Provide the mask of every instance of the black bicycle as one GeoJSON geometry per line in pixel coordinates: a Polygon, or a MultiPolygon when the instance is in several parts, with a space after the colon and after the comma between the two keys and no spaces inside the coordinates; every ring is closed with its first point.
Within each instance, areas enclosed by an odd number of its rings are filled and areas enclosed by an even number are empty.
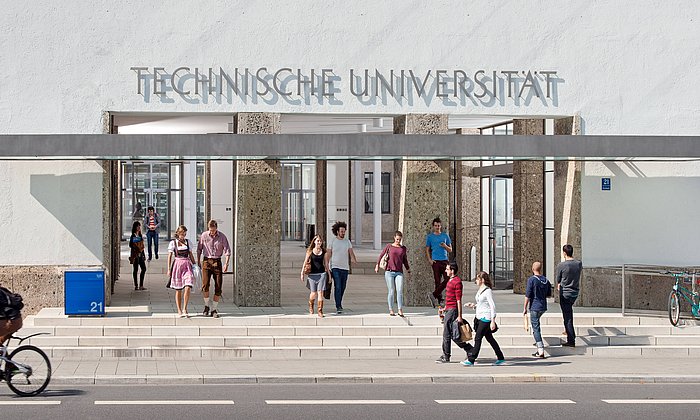
{"type": "Polygon", "coordinates": [[[4,379],[11,390],[16,394],[20,396],[34,396],[39,394],[44,391],[50,382],[52,370],[50,362],[47,356],[42,350],[35,346],[31,345],[22,345],[22,342],[34,336],[48,334],[46,333],[37,333],[26,337],[20,337],[12,336],[3,343],[0,343],[0,380],[4,379]],[[8,355],[8,345],[11,339],[19,340],[19,346],[8,355]]]}

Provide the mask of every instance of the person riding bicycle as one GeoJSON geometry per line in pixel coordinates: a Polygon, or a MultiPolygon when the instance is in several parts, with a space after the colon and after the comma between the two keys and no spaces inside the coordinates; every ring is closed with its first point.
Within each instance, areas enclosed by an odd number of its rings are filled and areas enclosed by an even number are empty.
{"type": "Polygon", "coordinates": [[[0,286],[0,346],[2,346],[8,338],[22,327],[23,323],[21,313],[23,306],[21,295],[13,293],[9,290],[0,286]]]}

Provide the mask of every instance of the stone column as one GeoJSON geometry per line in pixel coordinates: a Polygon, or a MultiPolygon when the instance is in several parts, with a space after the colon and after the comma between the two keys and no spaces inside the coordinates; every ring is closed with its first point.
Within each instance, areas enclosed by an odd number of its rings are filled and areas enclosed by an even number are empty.
{"type": "MultiPolygon", "coordinates": [[[[471,261],[471,248],[476,247],[476,257],[475,272],[480,271],[481,263],[481,184],[480,177],[472,177],[472,170],[480,166],[480,161],[462,161],[456,162],[457,168],[456,184],[458,208],[456,212],[457,235],[454,240],[457,244],[457,253],[456,258],[461,270],[461,278],[470,279],[472,270],[471,261]]],[[[480,135],[480,129],[464,129],[458,129],[458,134],[469,135],[480,135]]]]}
{"type": "Polygon", "coordinates": [[[327,161],[323,160],[316,160],[316,192],[315,209],[316,213],[315,222],[315,228],[316,234],[320,234],[324,241],[328,241],[329,238],[326,238],[327,222],[327,161]]]}
{"type": "MultiPolygon", "coordinates": [[[[434,289],[432,270],[427,261],[425,254],[425,238],[433,218],[440,217],[443,221],[444,230],[448,230],[453,221],[449,220],[450,208],[449,186],[450,176],[450,161],[403,161],[401,169],[401,188],[398,227],[404,234],[403,243],[408,249],[408,258],[412,271],[404,289],[406,306],[424,306],[428,304],[426,295],[434,289]]],[[[447,134],[448,126],[448,115],[430,114],[414,114],[394,117],[394,134],[447,134]]]]}
{"type": "MultiPolygon", "coordinates": [[[[514,274],[513,293],[524,294],[527,280],[531,274],[531,266],[534,261],[544,262],[544,163],[540,161],[513,161],[513,201],[514,235],[513,250],[514,254],[513,263],[514,274]]],[[[514,120],[513,131],[514,135],[544,135],[544,120],[538,119],[527,119],[525,120],[514,120]]]]}
{"type": "MultiPolygon", "coordinates": [[[[241,306],[280,306],[281,280],[280,260],[281,188],[281,169],[280,162],[275,160],[258,160],[254,161],[238,161],[236,175],[236,204],[234,282],[235,304],[241,306]]],[[[234,134],[275,134],[280,132],[280,115],[271,113],[239,113],[234,116],[234,134]]]]}
{"type": "MultiPolygon", "coordinates": [[[[572,244],[575,258],[581,259],[581,177],[582,161],[554,161],[554,253],[555,265],[562,261],[562,247],[566,244],[572,244]]],[[[579,116],[555,119],[554,126],[554,135],[580,135],[580,121],[579,116]]],[[[581,278],[581,290],[579,303],[592,299],[590,288],[586,288],[586,275],[581,278]]],[[[606,287],[601,290],[605,294],[610,292],[606,287]]],[[[554,273],[552,273],[550,280],[554,281],[554,273]]],[[[598,303],[604,301],[597,298],[598,303]]]]}

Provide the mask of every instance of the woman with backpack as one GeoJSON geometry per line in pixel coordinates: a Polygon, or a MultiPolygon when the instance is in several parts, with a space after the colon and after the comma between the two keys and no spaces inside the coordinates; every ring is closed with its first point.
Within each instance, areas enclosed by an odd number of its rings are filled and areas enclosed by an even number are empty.
{"type": "Polygon", "coordinates": [[[497,330],[496,317],[496,310],[492,292],[492,283],[488,274],[482,271],[478,273],[475,279],[475,284],[479,287],[475,297],[476,303],[470,302],[466,303],[465,306],[476,309],[476,314],[474,320],[474,345],[466,360],[461,363],[465,366],[473,366],[479,354],[481,345],[484,338],[488,341],[497,356],[497,360],[492,364],[497,365],[505,364],[505,358],[493,334],[497,330]]]}
{"type": "Polygon", "coordinates": [[[175,232],[175,239],[170,242],[168,249],[168,275],[170,279],[169,287],[176,291],[175,299],[179,317],[185,317],[189,318],[189,314],[187,308],[189,301],[191,290],[194,284],[194,277],[192,267],[196,262],[190,247],[189,242],[186,238],[187,233],[187,229],[184,225],[180,225],[175,232]]]}
{"type": "Polygon", "coordinates": [[[144,242],[141,230],[141,224],[139,221],[135,221],[132,226],[132,233],[129,242],[129,246],[131,251],[129,261],[133,266],[133,272],[134,290],[147,290],[143,286],[145,277],[146,267],[145,261],[144,242]],[[140,282],[137,283],[138,268],[141,267],[140,282]]]}

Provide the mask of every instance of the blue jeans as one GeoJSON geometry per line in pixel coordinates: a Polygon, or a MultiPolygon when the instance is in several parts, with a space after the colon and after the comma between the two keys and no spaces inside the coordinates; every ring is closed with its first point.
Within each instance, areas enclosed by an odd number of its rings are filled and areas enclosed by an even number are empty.
{"type": "Polygon", "coordinates": [[[342,299],[346,288],[349,271],[350,270],[346,270],[337,268],[332,268],[331,273],[333,278],[334,286],[334,294],[336,309],[342,309],[342,299]]]}
{"type": "Polygon", "coordinates": [[[148,260],[150,261],[152,258],[152,242],[154,242],[155,248],[155,254],[157,258],[158,256],[158,244],[159,238],[157,229],[156,231],[147,230],[148,250],[148,260]]]}
{"type": "Polygon", "coordinates": [[[570,298],[564,297],[564,295],[560,293],[560,305],[562,313],[565,328],[567,336],[567,343],[571,344],[575,344],[575,340],[576,336],[574,327],[573,322],[573,306],[576,300],[576,297],[570,298]]]}
{"type": "Polygon", "coordinates": [[[403,272],[390,271],[386,270],[385,273],[385,280],[387,285],[388,291],[388,297],[387,297],[389,309],[392,310],[394,301],[396,294],[396,300],[398,305],[398,309],[401,310],[403,306],[403,272]]]}
{"type": "Polygon", "coordinates": [[[538,349],[543,349],[544,346],[541,334],[540,319],[544,312],[545,311],[534,311],[530,310],[530,319],[532,330],[533,335],[538,349]]]}

